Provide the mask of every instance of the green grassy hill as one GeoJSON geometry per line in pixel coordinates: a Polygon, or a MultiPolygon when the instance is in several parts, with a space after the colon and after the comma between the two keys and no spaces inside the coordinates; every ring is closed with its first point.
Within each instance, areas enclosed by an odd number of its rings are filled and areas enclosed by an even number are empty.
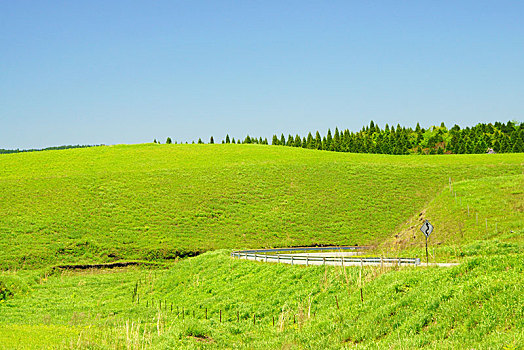
{"type": "Polygon", "coordinates": [[[263,349],[390,348],[495,348],[518,349],[524,347],[524,272],[524,191],[524,155],[394,156],[338,153],[291,148],[248,145],[154,145],[104,147],[8,155],[0,155],[0,309],[0,348],[13,349],[75,348],[98,349],[259,348],[263,349]],[[363,268],[361,301],[359,267],[313,267],[267,264],[228,258],[229,249],[316,244],[375,244],[370,254],[424,256],[424,240],[418,229],[426,218],[436,226],[430,240],[431,261],[459,261],[461,265],[450,268],[363,268]],[[49,268],[62,263],[105,262],[116,260],[157,260],[165,268],[144,267],[69,271],[49,268]],[[199,256],[181,259],[189,253],[217,249],[199,256]]]}
{"type": "Polygon", "coordinates": [[[143,348],[174,349],[182,348],[333,349],[356,346],[373,349],[392,348],[431,348],[520,349],[524,344],[524,296],[520,291],[524,288],[523,275],[524,257],[523,253],[471,258],[461,265],[450,268],[394,268],[366,267],[363,271],[363,303],[360,298],[359,267],[311,267],[269,264],[231,259],[225,251],[217,251],[184,260],[169,270],[148,271],[135,269],[88,272],[64,272],[34,282],[28,295],[10,299],[0,304],[0,343],[6,348],[40,348],[139,349],[143,348]],[[140,301],[132,297],[136,286],[140,301]]]}
{"type": "Polygon", "coordinates": [[[522,154],[443,156],[430,157],[347,154],[283,147],[268,147],[253,145],[148,145],[102,147],[8,155],[0,155],[0,210],[2,214],[0,233],[1,268],[20,268],[37,267],[64,262],[95,262],[137,259],[168,259],[194,252],[223,248],[246,248],[321,244],[358,245],[373,244],[392,236],[399,225],[426,207],[447,185],[450,176],[454,182],[497,176],[523,174],[522,154]]]}

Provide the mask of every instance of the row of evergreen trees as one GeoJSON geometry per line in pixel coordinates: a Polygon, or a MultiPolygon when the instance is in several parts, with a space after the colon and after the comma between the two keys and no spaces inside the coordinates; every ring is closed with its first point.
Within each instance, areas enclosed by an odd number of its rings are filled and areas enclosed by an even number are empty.
{"type": "Polygon", "coordinates": [[[14,153],[33,152],[51,150],[62,150],[66,149],[83,148],[101,146],[99,145],[63,145],[61,146],[56,146],[48,147],[40,149],[0,149],[0,154],[10,154],[14,153]]]}
{"type": "MultiPolygon", "coordinates": [[[[262,137],[257,138],[255,137],[250,137],[248,134],[243,140],[239,139],[235,140],[235,137],[231,138],[227,134],[226,137],[221,143],[223,144],[227,144],[231,143],[236,144],[259,144],[268,145],[268,141],[267,138],[262,139],[262,137]]],[[[200,137],[197,142],[193,141],[192,140],[192,144],[204,144],[204,143],[200,137]]],[[[166,144],[171,144],[173,143],[172,139],[169,136],[166,140],[166,144]]],[[[215,144],[213,136],[211,136],[209,142],[209,144],[215,144]]],[[[154,139],[153,143],[161,143],[155,139],[154,139]]],[[[174,143],[177,144],[176,140],[174,143]]],[[[186,144],[188,143],[187,141],[186,144]]]]}
{"type": "MultiPolygon", "coordinates": [[[[317,131],[306,136],[294,135],[282,136],[273,135],[271,144],[276,145],[342,152],[393,154],[410,154],[414,153],[423,154],[462,154],[485,153],[490,149],[498,153],[524,152],[524,123],[509,121],[505,123],[498,122],[486,124],[480,123],[473,127],[467,127],[462,129],[457,125],[449,129],[442,122],[440,126],[434,126],[424,129],[417,122],[416,128],[386,125],[383,129],[372,121],[358,132],[352,132],[347,129],[340,131],[337,127],[333,133],[329,129],[324,137],[317,131]]],[[[228,134],[221,143],[254,144],[269,144],[267,139],[246,136],[243,140],[232,138],[228,134]]],[[[171,138],[167,138],[166,143],[172,143],[171,138]]],[[[208,143],[215,143],[212,136],[208,143]]],[[[204,143],[200,138],[196,143],[204,143]]]]}
{"type": "Polygon", "coordinates": [[[279,137],[273,135],[272,145],[280,145],[341,152],[393,154],[408,154],[412,153],[427,154],[436,154],[451,153],[460,154],[485,153],[492,148],[496,153],[524,152],[524,123],[513,122],[488,124],[480,123],[473,127],[467,127],[463,129],[456,125],[449,129],[442,122],[439,127],[434,126],[427,129],[421,128],[418,122],[415,129],[403,127],[399,125],[390,127],[387,123],[383,129],[372,121],[369,125],[364,127],[358,132],[351,132],[347,129],[341,132],[336,128],[333,135],[330,129],[323,138],[317,130],[314,137],[311,132],[305,137],[288,135],[287,139],[283,134],[279,137]]]}

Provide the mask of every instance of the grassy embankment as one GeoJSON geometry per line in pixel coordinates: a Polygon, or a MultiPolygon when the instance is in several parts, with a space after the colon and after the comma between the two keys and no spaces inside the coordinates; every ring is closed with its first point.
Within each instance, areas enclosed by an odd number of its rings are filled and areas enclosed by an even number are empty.
{"type": "Polygon", "coordinates": [[[444,189],[450,177],[455,181],[522,173],[522,154],[416,157],[334,153],[283,147],[269,147],[250,145],[135,145],[54,151],[0,156],[0,210],[3,214],[0,229],[0,268],[33,268],[68,262],[106,262],[118,260],[169,259],[191,252],[222,249],[321,244],[361,245],[380,242],[394,233],[403,222],[420,211],[444,189]]]}
{"type": "Polygon", "coordinates": [[[56,273],[46,277],[43,270],[4,271],[0,277],[8,299],[0,303],[0,343],[7,347],[142,347],[249,347],[272,348],[284,346],[323,348],[359,345],[370,348],[429,346],[450,347],[519,347],[523,342],[522,260],[522,155],[478,156],[393,157],[370,155],[352,155],[279,148],[219,146],[122,146],[98,149],[99,153],[84,154],[43,152],[47,159],[0,159],[2,193],[10,200],[2,203],[3,211],[20,212],[1,223],[3,266],[43,267],[60,262],[91,262],[157,257],[176,255],[180,251],[312,243],[372,243],[399,234],[376,249],[421,255],[423,239],[416,233],[420,211],[438,227],[432,237],[439,257],[459,259],[463,265],[449,269],[394,269],[366,268],[363,272],[363,304],[360,300],[359,268],[333,268],[266,265],[228,259],[226,250],[183,260],[168,270],[125,269],[109,271],[56,273]],[[127,227],[120,222],[145,222],[150,229],[136,236],[136,226],[127,227]],[[450,176],[454,179],[457,203],[446,187],[450,176]],[[203,212],[222,212],[217,218],[197,216],[203,212]],[[139,303],[132,301],[133,291],[138,282],[139,303]],[[87,242],[92,251],[86,251],[78,242],[87,242]],[[166,200],[166,192],[182,202],[166,200]],[[37,232],[27,232],[33,224],[41,229],[37,232]],[[186,311],[183,321],[175,308],[186,311]],[[488,217],[488,230],[484,232],[484,219],[488,217]],[[162,234],[162,228],[173,228],[168,234],[162,234]],[[175,243],[174,251],[162,248],[175,243]],[[25,172],[14,171],[23,163],[25,172]],[[222,309],[224,322],[217,320],[222,309]],[[159,311],[158,300],[165,304],[159,311]],[[87,229],[75,223],[85,222],[87,229]],[[110,235],[101,234],[104,227],[110,235]],[[36,257],[28,257],[36,249],[36,257]]]}

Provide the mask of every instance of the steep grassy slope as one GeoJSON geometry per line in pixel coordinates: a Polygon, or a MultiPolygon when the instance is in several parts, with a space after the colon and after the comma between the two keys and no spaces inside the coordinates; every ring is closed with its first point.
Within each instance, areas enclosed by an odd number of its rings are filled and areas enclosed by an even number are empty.
{"type": "Polygon", "coordinates": [[[313,267],[267,264],[231,259],[225,251],[218,251],[183,260],[168,271],[130,270],[57,274],[32,285],[29,296],[18,296],[0,304],[0,344],[21,348],[43,348],[54,346],[110,349],[151,347],[161,349],[174,348],[254,348],[259,349],[292,348],[333,349],[358,345],[363,348],[504,348],[518,348],[524,344],[524,295],[520,292],[524,287],[523,273],[524,259],[523,253],[471,258],[461,265],[451,268],[419,268],[385,269],[366,267],[363,271],[363,303],[360,298],[358,267],[313,267]],[[141,303],[133,302],[133,290],[137,284],[141,303]]]}
{"type": "Polygon", "coordinates": [[[105,147],[8,155],[0,155],[0,256],[0,268],[25,268],[65,262],[103,261],[127,259],[156,259],[171,258],[189,251],[200,251],[212,249],[320,244],[370,244],[390,236],[400,224],[419,211],[447,185],[450,176],[455,181],[478,178],[522,173],[523,156],[518,154],[417,157],[335,153],[284,147],[268,147],[252,145],[155,145],[105,147]]]}
{"type": "Polygon", "coordinates": [[[424,241],[419,230],[426,218],[436,227],[429,240],[431,260],[440,261],[458,261],[465,256],[502,254],[521,251],[524,247],[524,174],[495,177],[491,177],[455,182],[451,188],[447,187],[429,203],[424,210],[416,214],[398,227],[395,237],[378,246],[377,253],[388,249],[393,255],[415,256],[422,257],[424,253],[424,241]]]}

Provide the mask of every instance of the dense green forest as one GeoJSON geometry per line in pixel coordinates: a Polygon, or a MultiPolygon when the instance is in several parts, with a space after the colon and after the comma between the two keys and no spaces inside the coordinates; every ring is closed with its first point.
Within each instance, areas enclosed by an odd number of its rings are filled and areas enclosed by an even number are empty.
{"type": "Polygon", "coordinates": [[[452,153],[459,154],[486,153],[489,148],[498,153],[524,152],[524,124],[515,122],[488,124],[478,124],[473,127],[467,127],[463,129],[456,125],[449,129],[443,123],[439,126],[435,126],[425,129],[420,127],[418,123],[415,129],[403,127],[399,125],[390,127],[387,123],[383,129],[372,121],[370,125],[363,128],[358,132],[351,132],[347,129],[341,132],[337,127],[333,134],[330,129],[323,138],[317,130],[314,136],[311,132],[305,137],[288,135],[287,139],[283,134],[280,138],[274,135],[271,144],[341,152],[393,154],[403,154],[418,153],[423,154],[452,153]]]}
{"type": "MultiPolygon", "coordinates": [[[[489,150],[498,153],[517,153],[524,152],[524,123],[509,121],[505,123],[498,122],[486,124],[480,123],[473,127],[462,128],[456,125],[449,129],[442,122],[440,126],[434,126],[424,129],[417,122],[416,128],[386,125],[383,129],[372,121],[358,132],[352,132],[347,129],[340,131],[336,127],[333,133],[329,129],[326,135],[322,136],[319,131],[311,132],[306,136],[294,135],[282,136],[273,135],[271,144],[276,145],[342,152],[389,154],[464,154],[485,153],[489,150]]],[[[267,139],[246,136],[243,140],[232,138],[227,134],[222,143],[263,144],[269,144],[267,139]]],[[[212,136],[209,143],[215,143],[212,136]]],[[[171,143],[172,139],[168,138],[167,143],[171,143]]],[[[204,143],[200,138],[197,143],[204,143]]]]}

